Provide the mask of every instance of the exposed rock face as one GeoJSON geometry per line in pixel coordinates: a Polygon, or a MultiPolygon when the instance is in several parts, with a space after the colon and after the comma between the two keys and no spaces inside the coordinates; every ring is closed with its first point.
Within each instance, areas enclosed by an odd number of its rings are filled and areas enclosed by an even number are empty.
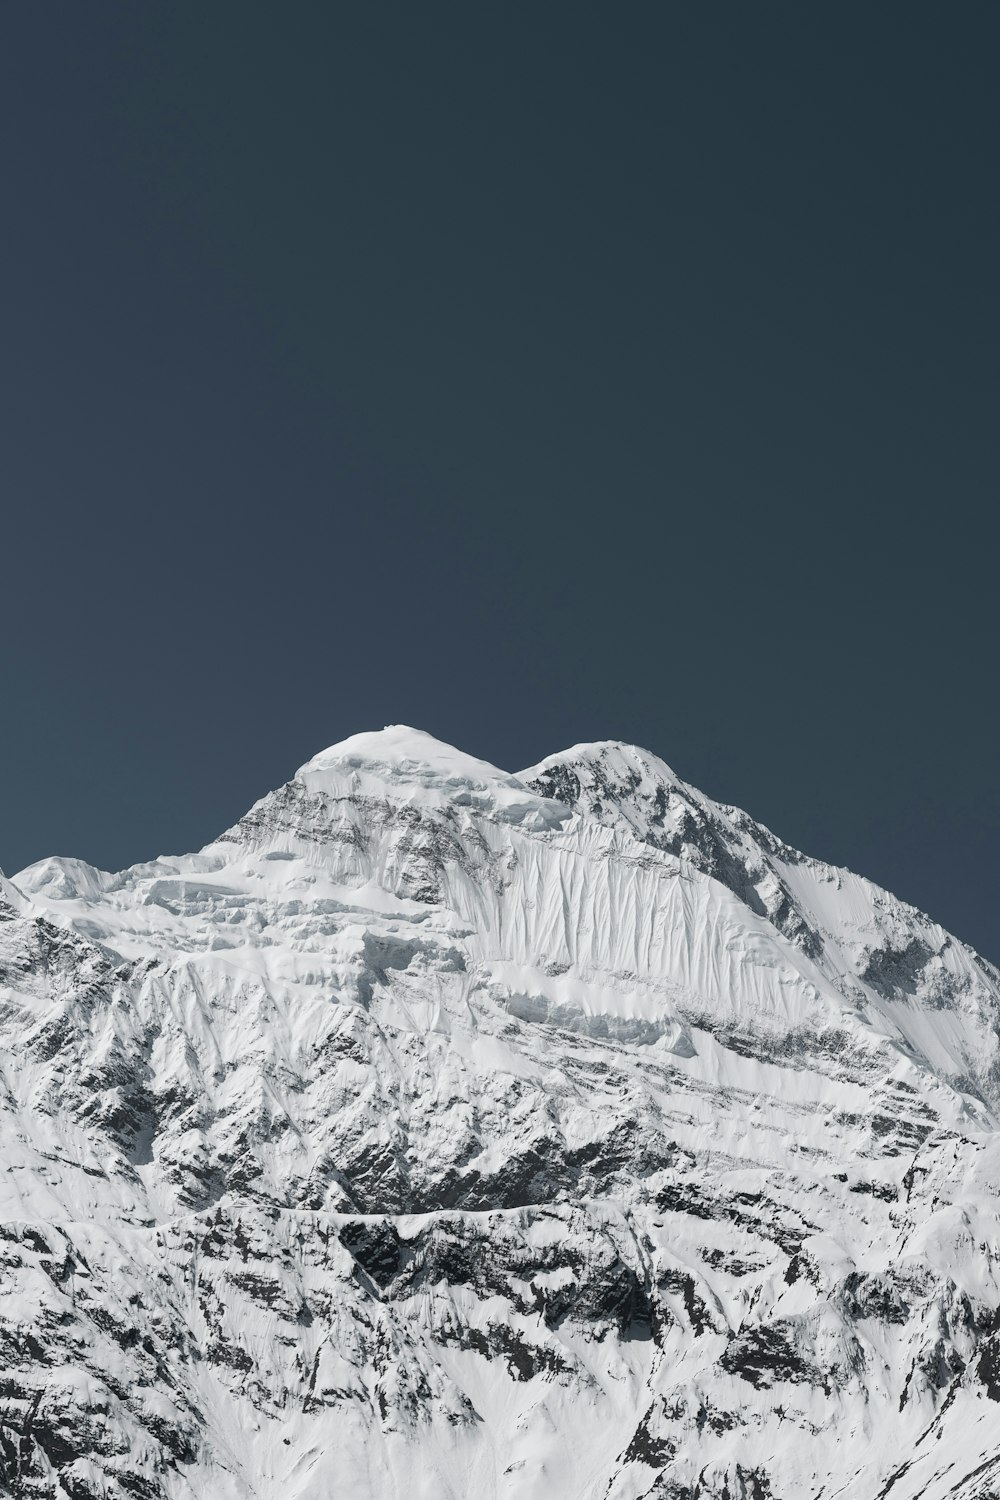
{"type": "Polygon", "coordinates": [[[1000,1492],[1000,975],[935,923],[864,880],[798,855],[742,812],[712,803],[643,751],[615,744],[578,747],[514,778],[411,730],[393,729],[333,746],[200,853],[111,874],[51,859],[0,885],[0,1494],[92,1500],[356,1500],[556,1496],[571,1500],[796,1500],[801,1497],[983,1500],[1000,1492]]]}

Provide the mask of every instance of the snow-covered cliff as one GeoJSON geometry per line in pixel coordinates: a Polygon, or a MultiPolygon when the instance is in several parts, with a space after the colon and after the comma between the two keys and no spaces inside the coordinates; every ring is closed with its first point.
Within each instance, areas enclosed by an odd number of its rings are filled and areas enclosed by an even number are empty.
{"type": "Polygon", "coordinates": [[[45,860],[0,885],[0,1493],[93,1500],[449,1500],[570,1500],[986,1497],[1000,1490],[1000,974],[926,917],[861,878],[799,855],[742,812],[710,802],[645,751],[614,743],[578,746],[514,777],[408,728],[354,737],[318,756],[203,851],[110,874],[71,860],[45,860]]]}

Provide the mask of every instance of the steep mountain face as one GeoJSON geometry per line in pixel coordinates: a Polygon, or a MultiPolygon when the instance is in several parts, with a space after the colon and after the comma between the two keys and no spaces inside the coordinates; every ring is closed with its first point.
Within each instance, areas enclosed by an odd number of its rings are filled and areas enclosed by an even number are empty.
{"type": "Polygon", "coordinates": [[[580,746],[513,777],[408,728],[353,737],[317,757],[202,852],[109,874],[71,860],[47,860],[0,884],[0,1350],[0,1494],[94,1500],[356,1500],[556,1496],[571,1500],[826,1500],[1000,1496],[1000,974],[926,917],[860,878],[803,857],[740,811],[710,802],[648,753],[618,744],[580,746]]]}

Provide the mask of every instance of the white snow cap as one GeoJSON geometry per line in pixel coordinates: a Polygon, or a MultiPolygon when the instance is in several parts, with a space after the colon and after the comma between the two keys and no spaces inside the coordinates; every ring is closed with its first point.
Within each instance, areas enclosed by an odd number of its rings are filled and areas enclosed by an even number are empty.
{"type": "Polygon", "coordinates": [[[491,812],[509,822],[526,822],[546,826],[566,820],[567,812],[527,789],[520,779],[429,734],[406,725],[390,725],[382,730],[357,734],[322,751],[298,770],[295,777],[310,789],[336,794],[352,776],[380,783],[395,799],[435,805],[445,802],[491,812]]]}
{"type": "Polygon", "coordinates": [[[497,780],[509,782],[515,780],[509,774],[456,748],[424,731],[405,725],[390,725],[381,730],[358,733],[318,753],[298,771],[300,777],[333,766],[378,772],[401,778],[453,785],[465,782],[486,785],[497,780]]]}
{"type": "Polygon", "coordinates": [[[577,771],[593,777],[594,767],[599,767],[605,777],[624,781],[638,772],[643,782],[661,782],[667,785],[684,785],[679,776],[661,759],[651,752],[631,743],[618,740],[602,740],[593,742],[582,742],[546,757],[535,765],[520,771],[518,775],[521,780],[530,781],[547,772],[562,766],[571,766],[577,771]]]}

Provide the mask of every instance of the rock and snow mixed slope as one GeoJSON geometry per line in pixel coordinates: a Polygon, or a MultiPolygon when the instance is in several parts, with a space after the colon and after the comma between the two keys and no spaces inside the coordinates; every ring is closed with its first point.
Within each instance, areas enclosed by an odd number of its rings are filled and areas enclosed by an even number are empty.
{"type": "Polygon", "coordinates": [[[863,879],[801,856],[740,811],[710,802],[648,753],[618,744],[580,746],[513,777],[409,729],[352,738],[318,756],[202,852],[109,874],[69,859],[45,860],[0,885],[0,1493],[84,1500],[423,1500],[639,1500],[819,1500],[985,1500],[1000,1487],[1000,974],[930,920],[863,879]]]}

